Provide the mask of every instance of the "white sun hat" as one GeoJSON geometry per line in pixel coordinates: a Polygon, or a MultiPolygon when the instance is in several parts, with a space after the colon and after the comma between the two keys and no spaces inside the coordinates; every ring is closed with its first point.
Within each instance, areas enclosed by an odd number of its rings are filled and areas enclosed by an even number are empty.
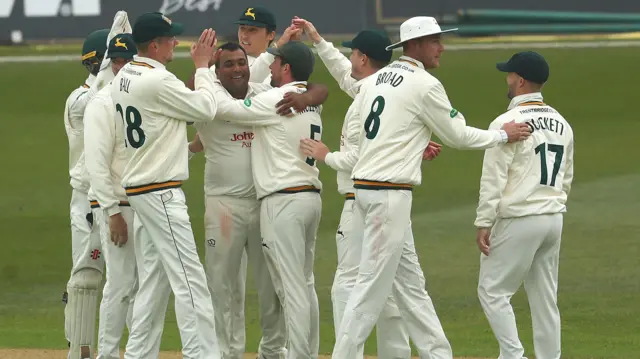
{"type": "Polygon", "coordinates": [[[400,41],[396,43],[386,47],[386,50],[391,50],[399,47],[406,41],[422,37],[454,31],[459,29],[458,28],[443,30],[440,27],[436,19],[432,17],[422,16],[418,16],[409,19],[402,23],[400,27],[400,41]]]}

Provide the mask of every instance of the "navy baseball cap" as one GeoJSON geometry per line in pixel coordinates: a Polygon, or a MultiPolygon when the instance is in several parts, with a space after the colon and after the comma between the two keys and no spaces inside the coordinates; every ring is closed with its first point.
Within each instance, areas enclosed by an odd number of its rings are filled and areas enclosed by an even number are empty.
{"type": "Polygon", "coordinates": [[[392,59],[392,51],[387,51],[386,47],[390,46],[391,42],[387,34],[380,31],[367,29],[360,32],[350,41],[346,41],[342,43],[343,46],[349,48],[358,50],[369,57],[375,60],[387,63],[392,59]]]}
{"type": "Polygon", "coordinates": [[[260,6],[253,7],[249,7],[245,9],[239,19],[234,23],[240,25],[247,25],[251,26],[262,27],[272,30],[276,30],[276,20],[275,16],[271,11],[264,7],[260,6]]]}
{"type": "Polygon", "coordinates": [[[526,51],[514,54],[507,62],[501,62],[496,64],[496,68],[500,71],[505,72],[514,72],[526,80],[539,84],[543,84],[549,79],[549,66],[543,56],[533,51],[526,51]]]}
{"type": "Polygon", "coordinates": [[[137,54],[137,49],[133,39],[132,35],[128,33],[124,33],[115,36],[109,43],[108,50],[107,58],[123,58],[128,60],[133,59],[133,56],[137,54]]]}
{"type": "Polygon", "coordinates": [[[307,80],[313,72],[315,60],[315,56],[309,47],[303,43],[298,41],[289,41],[288,43],[278,48],[269,47],[267,50],[270,54],[281,57],[285,62],[291,65],[292,72],[297,79],[303,79],[307,80]]]}
{"type": "Polygon", "coordinates": [[[152,12],[143,14],[137,18],[133,26],[133,41],[138,44],[150,41],[160,37],[169,37],[181,35],[184,30],[183,24],[174,22],[163,14],[159,12],[152,12]]]}

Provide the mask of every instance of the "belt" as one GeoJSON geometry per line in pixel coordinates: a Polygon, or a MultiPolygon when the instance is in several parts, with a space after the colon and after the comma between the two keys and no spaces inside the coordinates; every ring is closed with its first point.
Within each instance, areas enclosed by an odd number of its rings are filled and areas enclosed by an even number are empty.
{"type": "MultiPolygon", "coordinates": [[[[98,201],[93,200],[95,201],[90,201],[90,205],[92,209],[95,208],[100,208],[98,201]]],[[[122,206],[129,207],[130,205],[128,201],[119,201],[119,206],[122,206]]]]}
{"type": "Polygon", "coordinates": [[[144,194],[157,191],[162,190],[174,188],[178,188],[182,186],[182,181],[168,181],[166,182],[149,184],[145,185],[128,187],[125,187],[125,191],[128,196],[132,196],[137,195],[144,194]]]}
{"type": "Polygon", "coordinates": [[[313,192],[320,193],[320,189],[315,188],[314,186],[309,185],[305,185],[303,186],[299,186],[286,188],[278,191],[275,193],[288,194],[298,193],[305,192],[313,192]]]}
{"type": "Polygon", "coordinates": [[[353,193],[346,193],[345,200],[346,201],[351,200],[355,200],[355,194],[353,193]]]}
{"type": "Polygon", "coordinates": [[[413,185],[409,184],[401,184],[389,182],[385,182],[354,179],[354,188],[360,189],[375,190],[407,190],[412,191],[413,185]]]}

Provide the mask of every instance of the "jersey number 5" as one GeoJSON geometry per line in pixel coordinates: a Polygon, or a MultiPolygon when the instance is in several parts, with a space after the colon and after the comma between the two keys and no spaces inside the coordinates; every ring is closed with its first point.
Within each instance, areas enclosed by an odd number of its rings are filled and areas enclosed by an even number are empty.
{"type": "Polygon", "coordinates": [[[127,140],[125,140],[125,146],[128,147],[127,142],[134,148],[136,149],[140,147],[145,143],[146,135],[141,127],[142,123],[142,118],[140,112],[136,108],[132,106],[128,106],[124,112],[120,104],[116,104],[116,111],[120,113],[120,114],[124,124],[126,120],[126,134],[127,140]],[[134,131],[136,135],[134,138],[134,131]]]}
{"type": "Polygon", "coordinates": [[[371,110],[364,123],[364,128],[366,135],[366,139],[374,139],[378,132],[380,125],[380,116],[384,110],[385,104],[385,99],[381,96],[377,96],[371,106],[371,110]]]}
{"type": "Polygon", "coordinates": [[[540,184],[545,185],[555,186],[556,178],[560,168],[564,152],[564,145],[559,145],[542,143],[535,148],[535,154],[540,154],[541,166],[541,177],[540,184]],[[555,161],[553,166],[553,170],[550,183],[548,183],[548,173],[547,166],[546,153],[547,147],[550,152],[555,152],[555,161]]]}
{"type": "MultiPolygon", "coordinates": [[[[316,134],[321,134],[321,128],[320,126],[311,124],[310,130],[311,128],[310,137],[311,139],[316,140],[315,135],[316,134]]],[[[306,162],[309,166],[314,166],[315,162],[315,159],[311,157],[307,157],[306,162]]]]}

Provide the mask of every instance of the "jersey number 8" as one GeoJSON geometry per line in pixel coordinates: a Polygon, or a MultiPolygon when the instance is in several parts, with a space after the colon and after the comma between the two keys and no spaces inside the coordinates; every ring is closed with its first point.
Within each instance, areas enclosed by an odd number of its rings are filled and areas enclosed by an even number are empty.
{"type": "Polygon", "coordinates": [[[143,130],[140,126],[142,125],[142,118],[140,112],[136,108],[132,106],[128,106],[124,112],[120,104],[116,104],[116,111],[120,113],[120,114],[124,124],[126,120],[126,134],[127,140],[125,140],[125,145],[127,148],[129,143],[132,147],[136,149],[142,146],[145,142],[146,136],[143,130]],[[136,135],[134,138],[134,131],[136,135]]]}
{"type": "Polygon", "coordinates": [[[385,99],[381,96],[377,96],[371,106],[371,110],[364,123],[364,129],[366,134],[366,138],[371,140],[375,138],[378,132],[380,125],[380,116],[384,110],[385,104],[385,99]]]}

